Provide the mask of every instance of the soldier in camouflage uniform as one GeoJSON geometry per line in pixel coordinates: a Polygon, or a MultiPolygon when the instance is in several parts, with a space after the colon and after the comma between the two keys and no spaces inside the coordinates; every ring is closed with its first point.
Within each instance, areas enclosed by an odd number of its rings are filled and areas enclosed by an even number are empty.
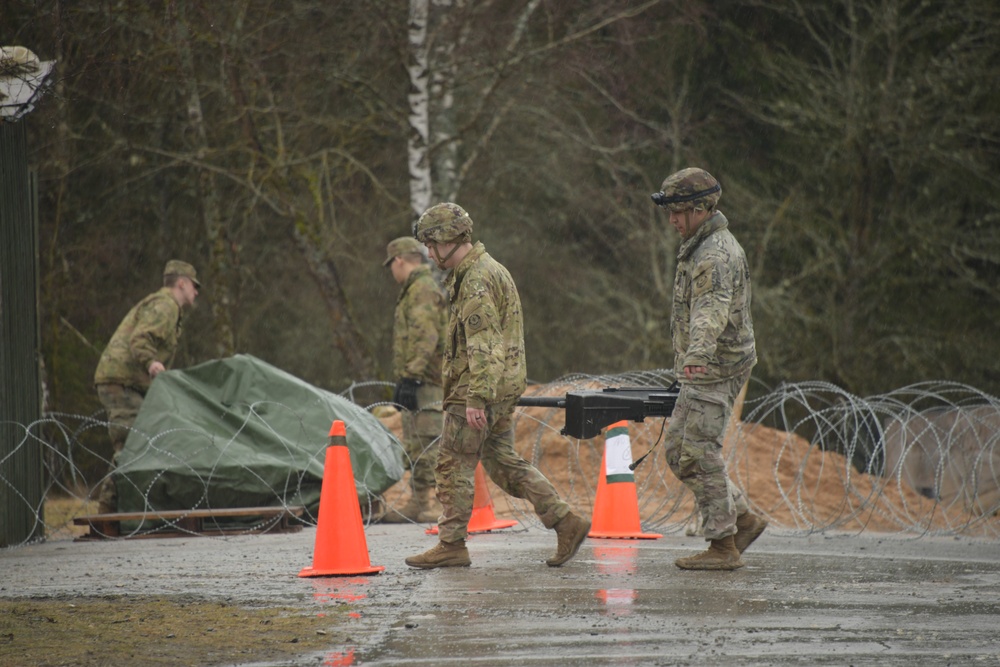
{"type": "Polygon", "coordinates": [[[170,260],[164,268],[163,287],[143,299],[131,309],[119,325],[101,356],[95,374],[94,381],[99,398],[107,413],[109,434],[113,450],[109,472],[100,487],[98,500],[100,513],[111,513],[117,511],[117,496],[112,476],[117,460],[153,379],[171,364],[182,330],[182,311],[195,303],[201,285],[192,264],[177,260],[170,260]]]}
{"type": "Polygon", "coordinates": [[[488,254],[481,242],[472,243],[472,219],[461,206],[444,202],[430,208],[418,219],[414,236],[428,247],[431,256],[441,270],[452,269],[446,281],[450,307],[449,330],[446,339],[444,366],[444,425],[436,473],[438,497],[444,509],[438,523],[440,543],[425,553],[404,559],[410,567],[427,568],[467,566],[471,563],[465,540],[473,507],[475,467],[481,461],[487,474],[504,492],[529,501],[545,527],[556,529],[558,543],[555,555],[546,561],[549,566],[560,566],[573,557],[590,529],[590,523],[574,514],[543,475],[514,451],[513,414],[516,402],[527,386],[521,306],[517,289],[508,271],[488,254]]]}
{"type": "Polygon", "coordinates": [[[682,387],[665,436],[666,459],[673,472],[693,493],[703,520],[704,537],[711,543],[707,552],[675,561],[681,569],[732,570],[743,566],[741,554],[763,531],[767,521],[750,511],[744,495],[730,483],[722,452],[725,430],[738,394],[748,380],[757,359],[751,313],[751,289],[749,269],[744,250],[728,229],[728,219],[716,208],[721,195],[721,186],[707,171],[690,167],[669,176],[663,183],[661,192],[651,195],[655,203],[669,211],[671,223],[681,236],[673,293],[671,332],[675,352],[674,371],[682,387]]]}
{"type": "Polygon", "coordinates": [[[434,468],[437,458],[437,443],[442,430],[443,390],[441,376],[447,320],[447,309],[445,297],[424,260],[423,247],[414,237],[401,237],[389,242],[384,266],[389,267],[396,282],[402,286],[395,310],[393,348],[393,372],[397,381],[393,401],[402,408],[403,439],[411,475],[410,479],[411,497],[401,509],[391,508],[381,520],[388,523],[437,521],[441,508],[434,498],[434,468]]]}

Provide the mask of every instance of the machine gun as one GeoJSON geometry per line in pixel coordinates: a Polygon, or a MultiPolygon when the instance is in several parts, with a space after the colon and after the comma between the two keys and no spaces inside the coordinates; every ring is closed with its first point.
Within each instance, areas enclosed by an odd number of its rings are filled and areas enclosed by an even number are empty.
{"type": "Polygon", "coordinates": [[[569,392],[563,397],[521,396],[516,405],[527,407],[541,407],[562,409],[566,411],[565,427],[561,431],[562,435],[585,440],[600,434],[605,427],[622,420],[641,422],[647,417],[670,417],[680,392],[678,383],[674,382],[670,387],[629,387],[569,392]]]}

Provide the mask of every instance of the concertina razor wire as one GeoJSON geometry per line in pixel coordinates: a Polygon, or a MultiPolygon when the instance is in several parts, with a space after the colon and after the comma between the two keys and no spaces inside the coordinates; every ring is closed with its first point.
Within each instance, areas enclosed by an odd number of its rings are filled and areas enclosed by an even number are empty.
{"type": "MultiPolygon", "coordinates": [[[[901,533],[916,536],[964,535],[988,539],[1000,538],[1000,399],[963,384],[931,380],[863,399],[827,382],[785,383],[773,389],[752,386],[749,399],[737,401],[738,419],[731,419],[723,447],[731,482],[746,495],[752,508],[769,519],[770,525],[803,535],[826,531],[901,533]]],[[[72,518],[96,513],[95,496],[108,465],[106,457],[85,443],[106,441],[107,422],[98,417],[53,413],[23,428],[23,440],[0,463],[0,483],[14,500],[29,504],[4,464],[23,446],[43,449],[48,507],[29,507],[50,539],[73,535],[72,518]],[[96,459],[102,475],[86,475],[80,461],[96,459]]],[[[515,414],[515,448],[542,472],[575,511],[590,514],[602,465],[604,436],[581,440],[559,434],[565,417],[559,408],[517,407],[515,414]]],[[[691,493],[673,476],[658,446],[633,475],[643,527],[665,533],[697,533],[697,514],[691,493]]],[[[526,395],[549,396],[608,387],[668,387],[675,378],[669,369],[605,375],[572,374],[550,383],[529,385],[526,395]]],[[[365,397],[387,395],[392,384],[374,381],[354,383],[340,395],[368,409],[400,437],[399,417],[388,401],[367,401],[365,397]]],[[[522,528],[542,527],[528,502],[508,496],[490,484],[496,514],[518,519],[522,528]]],[[[664,418],[648,418],[628,425],[634,458],[650,450],[664,431],[664,418]]],[[[390,507],[405,503],[405,484],[397,484],[380,496],[367,495],[359,501],[365,521],[375,521],[390,507]]],[[[271,488],[267,506],[289,506],[301,479],[292,474],[279,488],[271,488]]],[[[176,521],[165,520],[154,527],[121,532],[123,539],[167,529],[182,530],[176,521]]],[[[324,424],[302,430],[317,432],[316,457],[325,451],[324,424]]],[[[189,509],[205,509],[213,475],[203,475],[204,499],[189,509]]],[[[316,525],[316,512],[307,510],[299,519],[306,525],[316,525]]],[[[163,434],[148,435],[148,447],[156,449],[163,434]]],[[[260,532],[269,526],[260,523],[243,527],[245,532],[260,532]]]]}

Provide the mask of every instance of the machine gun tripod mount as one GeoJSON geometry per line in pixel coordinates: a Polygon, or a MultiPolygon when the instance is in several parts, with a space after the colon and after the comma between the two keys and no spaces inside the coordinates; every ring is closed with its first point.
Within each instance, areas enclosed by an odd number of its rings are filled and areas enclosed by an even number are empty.
{"type": "Polygon", "coordinates": [[[521,396],[516,405],[527,407],[540,407],[564,409],[566,413],[565,426],[561,431],[561,435],[584,439],[595,437],[607,426],[622,420],[641,422],[647,417],[670,417],[680,392],[678,382],[666,387],[634,387],[606,388],[602,390],[570,391],[563,397],[521,396]]]}

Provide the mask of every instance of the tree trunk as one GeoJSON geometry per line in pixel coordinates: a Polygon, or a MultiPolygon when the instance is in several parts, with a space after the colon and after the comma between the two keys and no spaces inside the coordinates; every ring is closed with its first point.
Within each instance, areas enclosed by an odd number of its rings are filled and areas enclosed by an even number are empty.
{"type": "MultiPolygon", "coordinates": [[[[432,0],[428,22],[433,46],[429,52],[430,80],[429,113],[430,147],[428,155],[430,160],[432,192],[434,203],[441,201],[455,201],[458,197],[460,186],[456,169],[460,139],[457,127],[454,93],[455,80],[458,75],[458,69],[455,60],[455,46],[459,31],[452,17],[453,3],[449,0],[432,0]]],[[[462,0],[456,0],[455,5],[460,5],[462,0]]]]}
{"type": "MultiPolygon", "coordinates": [[[[232,356],[235,352],[236,344],[231,313],[233,299],[229,282],[232,274],[226,228],[221,219],[218,192],[213,174],[210,170],[201,168],[198,173],[197,190],[202,206],[202,215],[209,244],[213,323],[216,353],[220,357],[232,356]]],[[[187,114],[193,134],[191,141],[195,155],[203,160],[209,152],[209,145],[196,74],[189,33],[183,13],[184,3],[171,4],[171,10],[174,15],[177,39],[177,47],[188,95],[187,114]]]]}
{"type": "Polygon", "coordinates": [[[347,297],[335,265],[325,257],[318,244],[310,240],[307,233],[296,223],[293,233],[293,237],[308,265],[309,270],[321,292],[329,313],[332,326],[331,336],[334,346],[342,353],[353,380],[366,380],[376,377],[374,369],[373,356],[366,340],[358,330],[350,314],[347,297]]]}
{"type": "Polygon", "coordinates": [[[409,39],[409,51],[410,61],[408,68],[410,83],[410,91],[408,97],[410,110],[409,117],[410,133],[408,143],[408,160],[410,179],[410,201],[415,221],[431,204],[432,185],[428,154],[429,142],[429,107],[430,103],[429,66],[427,48],[427,25],[430,0],[410,0],[409,39]]]}

